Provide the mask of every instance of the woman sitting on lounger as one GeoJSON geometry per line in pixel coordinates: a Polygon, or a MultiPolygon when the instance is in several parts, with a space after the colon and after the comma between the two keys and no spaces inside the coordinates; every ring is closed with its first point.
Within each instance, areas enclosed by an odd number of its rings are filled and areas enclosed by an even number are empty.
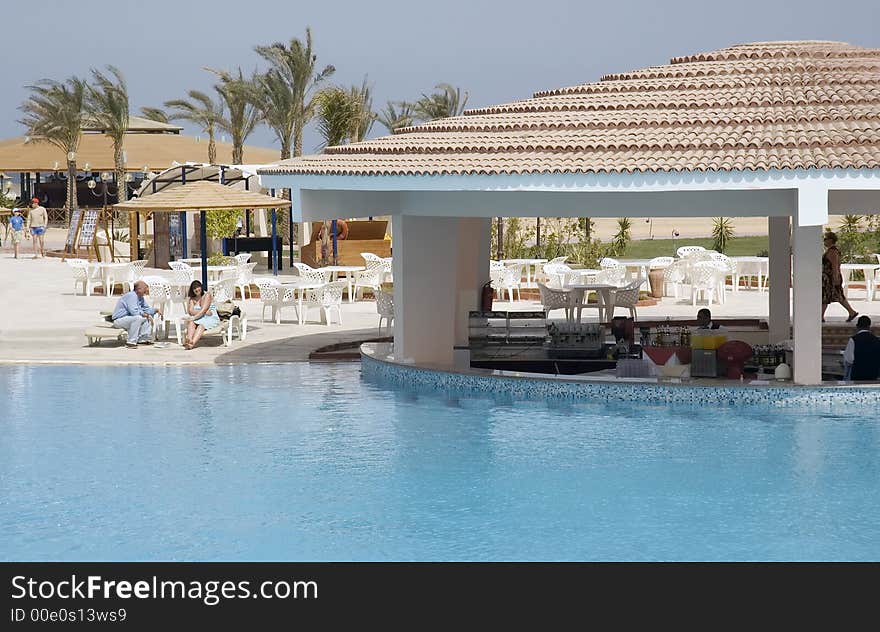
{"type": "Polygon", "coordinates": [[[191,318],[187,325],[187,333],[184,348],[190,350],[194,348],[206,330],[214,328],[220,324],[220,320],[210,292],[205,293],[201,282],[196,280],[191,283],[188,293],[187,311],[191,318]]]}

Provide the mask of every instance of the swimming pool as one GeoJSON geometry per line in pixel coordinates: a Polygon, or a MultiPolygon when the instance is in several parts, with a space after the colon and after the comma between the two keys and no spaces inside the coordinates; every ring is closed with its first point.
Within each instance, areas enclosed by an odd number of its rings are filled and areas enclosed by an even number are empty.
{"type": "Polygon", "coordinates": [[[358,364],[294,364],[209,367],[0,366],[0,387],[6,395],[0,419],[0,560],[577,560],[880,559],[880,423],[874,409],[792,411],[784,409],[632,403],[526,402],[512,399],[388,390],[361,379],[358,364]]]}

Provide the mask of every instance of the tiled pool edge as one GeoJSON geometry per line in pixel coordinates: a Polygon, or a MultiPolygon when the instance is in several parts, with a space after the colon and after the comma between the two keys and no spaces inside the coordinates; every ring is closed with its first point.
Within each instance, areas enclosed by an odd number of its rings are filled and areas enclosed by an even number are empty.
{"type": "Polygon", "coordinates": [[[538,399],[557,398],[612,402],[616,401],[726,405],[768,405],[780,407],[801,407],[839,405],[880,407],[880,387],[847,385],[810,387],[790,385],[744,386],[714,386],[682,384],[588,382],[553,378],[502,376],[431,368],[395,362],[386,356],[389,345],[366,344],[361,346],[362,375],[368,380],[397,387],[426,389],[438,392],[454,391],[478,395],[501,395],[524,399],[538,399]]]}

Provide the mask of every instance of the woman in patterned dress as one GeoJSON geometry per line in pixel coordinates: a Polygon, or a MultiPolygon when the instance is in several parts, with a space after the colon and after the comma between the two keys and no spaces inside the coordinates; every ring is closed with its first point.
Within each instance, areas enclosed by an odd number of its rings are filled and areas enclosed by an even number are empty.
{"type": "Polygon", "coordinates": [[[824,241],[826,249],[822,259],[822,322],[825,322],[825,314],[828,304],[836,302],[841,304],[850,313],[846,322],[850,322],[859,314],[851,306],[846,298],[843,286],[840,265],[840,252],[836,245],[838,239],[835,233],[829,231],[825,234],[824,241]]]}

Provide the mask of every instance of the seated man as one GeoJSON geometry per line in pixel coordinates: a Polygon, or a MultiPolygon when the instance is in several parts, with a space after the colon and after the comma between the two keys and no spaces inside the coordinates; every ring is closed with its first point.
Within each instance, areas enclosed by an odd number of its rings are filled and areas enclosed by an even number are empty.
{"type": "Polygon", "coordinates": [[[717,323],[712,322],[711,311],[706,308],[701,308],[697,314],[697,329],[702,330],[719,330],[724,331],[724,327],[717,323]]]}
{"type": "Polygon", "coordinates": [[[849,339],[844,352],[844,362],[847,367],[848,378],[855,381],[880,379],[880,339],[871,332],[871,318],[863,315],[857,321],[856,325],[857,333],[849,339]]]}
{"type": "Polygon", "coordinates": [[[153,320],[152,316],[158,314],[162,317],[162,312],[149,306],[145,301],[144,296],[147,290],[147,284],[143,281],[137,281],[134,285],[134,289],[120,297],[112,314],[113,325],[118,328],[128,330],[128,336],[126,344],[127,348],[136,348],[138,344],[152,344],[151,335],[153,320]]]}

